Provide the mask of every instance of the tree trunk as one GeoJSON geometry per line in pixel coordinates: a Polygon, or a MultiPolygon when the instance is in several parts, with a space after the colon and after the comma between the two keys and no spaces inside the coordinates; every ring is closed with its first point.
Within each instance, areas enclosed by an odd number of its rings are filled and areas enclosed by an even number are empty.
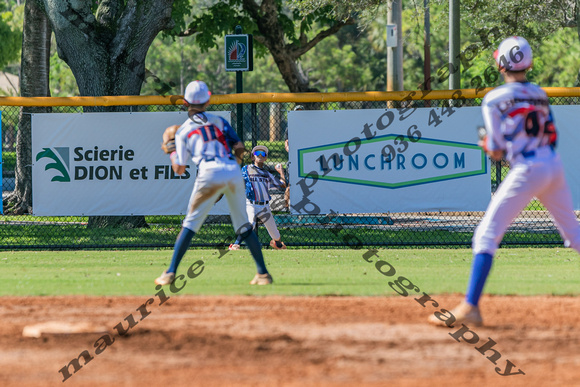
{"type": "Polygon", "coordinates": [[[354,24],[354,19],[350,18],[346,20],[337,22],[326,30],[321,31],[309,41],[302,29],[299,39],[299,43],[287,43],[283,26],[278,12],[279,6],[276,0],[262,0],[260,4],[253,0],[243,0],[242,3],[244,9],[256,23],[260,34],[257,34],[253,37],[262,44],[267,47],[275,62],[282,76],[290,91],[294,93],[305,92],[315,92],[320,90],[309,87],[309,80],[302,70],[298,60],[303,54],[307,52],[323,39],[336,33],[343,27],[347,25],[354,24]]]}
{"type": "Polygon", "coordinates": [[[286,42],[284,30],[279,21],[279,14],[276,2],[275,0],[263,0],[261,4],[257,4],[254,0],[243,0],[243,8],[249,13],[256,23],[260,34],[254,38],[267,47],[275,62],[290,92],[301,92],[312,91],[309,87],[309,80],[300,69],[297,63],[298,58],[291,52],[291,48],[286,42]]]}
{"type": "MultiPolygon", "coordinates": [[[[42,0],[37,0],[42,4],[51,23],[57,43],[58,54],[70,67],[79,88],[80,96],[91,96],[139,95],[143,81],[156,82],[159,86],[156,90],[162,95],[168,94],[171,88],[152,75],[145,73],[145,59],[148,49],[159,32],[164,29],[172,27],[171,15],[173,0],[101,0],[95,16],[90,9],[91,2],[42,0]]],[[[143,216],[97,216],[89,218],[88,228],[110,227],[123,227],[127,228],[148,227],[143,216]]],[[[86,112],[105,111],[121,111],[127,108],[94,108],[85,108],[86,112]]]]}
{"type": "Polygon", "coordinates": [[[51,22],[57,43],[58,54],[71,68],[82,96],[94,96],[139,95],[143,81],[155,82],[159,84],[158,93],[168,94],[167,86],[151,74],[145,74],[145,58],[148,50],[154,39],[160,31],[170,26],[172,0],[128,0],[125,5],[120,0],[101,0],[96,16],[91,12],[90,2],[76,2],[74,10],[69,2],[59,2],[48,0],[37,0],[42,2],[51,22]]]}
{"type": "MultiPolygon", "coordinates": [[[[47,17],[34,0],[26,0],[24,14],[22,51],[21,58],[21,96],[25,97],[44,96],[50,96],[49,83],[49,69],[51,29],[47,17]]],[[[44,113],[50,111],[50,108],[40,107],[22,107],[20,111],[19,122],[16,141],[16,160],[15,189],[7,198],[7,208],[5,213],[16,214],[32,213],[32,165],[31,142],[31,113],[44,113]]]]}

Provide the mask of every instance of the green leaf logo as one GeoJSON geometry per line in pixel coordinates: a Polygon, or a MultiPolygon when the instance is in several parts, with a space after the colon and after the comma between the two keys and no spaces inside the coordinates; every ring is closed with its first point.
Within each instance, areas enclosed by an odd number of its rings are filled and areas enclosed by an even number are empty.
{"type": "Polygon", "coordinates": [[[53,148],[43,148],[43,150],[36,155],[36,162],[43,158],[48,158],[54,161],[49,163],[45,166],[45,170],[54,169],[60,172],[61,175],[57,175],[52,178],[51,181],[65,182],[69,182],[71,181],[67,166],[68,164],[68,160],[69,148],[63,147],[57,147],[53,148]],[[67,167],[63,164],[66,163],[67,167]]]}

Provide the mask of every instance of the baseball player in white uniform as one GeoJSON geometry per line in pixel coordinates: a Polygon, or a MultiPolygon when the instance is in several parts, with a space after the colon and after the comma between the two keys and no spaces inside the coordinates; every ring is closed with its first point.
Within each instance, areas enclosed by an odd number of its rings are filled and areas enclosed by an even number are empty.
{"type": "MultiPolygon", "coordinates": [[[[256,224],[256,218],[260,220],[266,228],[271,238],[270,245],[273,249],[286,249],[285,245],[281,240],[280,234],[271,211],[269,203],[271,199],[269,191],[272,187],[277,188],[282,190],[286,188],[284,173],[281,163],[276,165],[276,170],[280,175],[280,180],[264,168],[264,164],[268,156],[269,151],[267,147],[259,144],[252,149],[252,156],[253,164],[247,165],[242,168],[242,175],[245,181],[246,207],[248,218],[254,227],[256,224]]],[[[240,249],[241,237],[239,234],[237,240],[228,248],[231,250],[236,250],[240,249]]]]}
{"type": "MultiPolygon", "coordinates": [[[[554,120],[546,93],[538,86],[527,81],[526,72],[532,65],[532,49],[524,38],[515,36],[505,39],[493,55],[506,83],[489,92],[482,101],[482,111],[487,137],[479,144],[492,159],[497,161],[505,157],[510,163],[510,171],[494,195],[481,222],[475,230],[472,247],[474,259],[465,299],[461,304],[451,311],[458,324],[463,323],[479,326],[483,323],[478,304],[486,280],[491,268],[493,257],[508,227],[514,219],[535,196],[551,214],[566,246],[580,252],[580,226],[574,212],[571,192],[565,180],[562,163],[555,150],[557,134],[554,120]]],[[[446,317],[433,315],[428,319],[433,324],[445,326],[446,317]]]]}
{"type": "Polygon", "coordinates": [[[177,238],[170,267],[154,282],[158,285],[167,285],[174,281],[177,268],[193,237],[199,230],[216,200],[222,194],[226,197],[230,211],[232,224],[237,233],[248,246],[257,266],[257,273],[250,284],[266,285],[272,283],[272,278],[265,266],[260,243],[247,217],[244,194],[244,184],[239,165],[245,150],[244,145],[228,122],[224,119],[206,112],[205,111],[210,102],[211,94],[203,81],[193,81],[186,87],[184,98],[189,117],[175,133],[175,150],[170,156],[174,172],[179,175],[185,172],[188,158],[192,158],[198,169],[197,175],[189,202],[187,215],[183,221],[181,232],[177,238]]]}

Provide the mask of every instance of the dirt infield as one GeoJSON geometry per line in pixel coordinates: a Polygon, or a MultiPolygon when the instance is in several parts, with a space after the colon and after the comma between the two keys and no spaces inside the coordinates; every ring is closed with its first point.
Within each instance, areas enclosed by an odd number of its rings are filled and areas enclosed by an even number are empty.
{"type": "Polygon", "coordinates": [[[346,386],[365,385],[414,386],[580,386],[580,297],[483,297],[482,306],[486,326],[472,329],[479,337],[479,342],[468,332],[459,343],[451,336],[462,327],[438,328],[425,324],[425,318],[440,308],[452,308],[460,299],[460,295],[432,296],[440,304],[438,309],[428,305],[424,308],[411,297],[212,297],[174,296],[160,305],[163,296],[154,296],[142,307],[150,297],[0,297],[0,386],[96,386],[111,385],[134,386],[152,385],[233,386],[238,385],[267,386],[346,386]],[[38,338],[22,337],[24,327],[33,324],[56,321],[108,327],[109,333],[49,334],[38,338]],[[64,373],[59,371],[84,351],[88,353],[89,363],[80,357],[80,368],[74,374],[74,365],[68,367],[70,375],[63,384],[64,373]],[[123,320],[121,331],[128,328],[132,315],[136,323],[122,338],[114,327],[123,320]],[[508,359],[513,364],[512,373],[523,371],[525,375],[500,376],[509,366],[508,359]]]}

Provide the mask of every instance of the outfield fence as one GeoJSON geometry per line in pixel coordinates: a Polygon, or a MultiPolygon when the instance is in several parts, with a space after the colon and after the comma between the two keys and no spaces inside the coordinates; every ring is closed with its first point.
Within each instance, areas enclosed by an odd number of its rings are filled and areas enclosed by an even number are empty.
{"type": "MultiPolygon", "coordinates": [[[[0,216],[0,249],[88,249],[161,248],[172,247],[180,228],[182,216],[147,216],[128,219],[111,214],[108,222],[96,222],[90,217],[39,217],[31,215],[32,208],[15,204],[23,201],[32,205],[30,191],[34,186],[24,184],[31,176],[32,157],[30,150],[30,113],[41,112],[55,113],[126,112],[162,112],[183,110],[181,96],[149,96],[145,97],[97,97],[43,98],[0,97],[0,105],[2,112],[2,182],[4,215],[0,216]]],[[[474,230],[483,215],[483,212],[440,212],[337,214],[291,214],[284,203],[284,192],[272,191],[272,209],[283,240],[289,246],[336,247],[469,247],[474,230]]],[[[232,124],[249,149],[258,144],[267,145],[270,150],[268,163],[271,168],[278,163],[285,163],[289,160],[284,144],[288,112],[301,105],[308,110],[378,109],[424,107],[435,109],[451,105],[457,108],[464,106],[479,106],[488,89],[479,90],[470,89],[461,91],[270,94],[213,95],[209,111],[231,111],[232,124]]],[[[562,245],[562,240],[551,217],[538,202],[533,201],[514,222],[505,235],[503,246],[535,246],[562,245]]],[[[236,239],[228,216],[210,216],[191,244],[195,247],[225,248],[236,239]]],[[[577,105],[580,100],[580,88],[546,88],[552,105],[577,105]]],[[[505,161],[491,163],[491,195],[505,176],[509,168],[505,161]]],[[[268,246],[270,239],[264,227],[259,227],[258,235],[263,244],[268,246]]]]}

